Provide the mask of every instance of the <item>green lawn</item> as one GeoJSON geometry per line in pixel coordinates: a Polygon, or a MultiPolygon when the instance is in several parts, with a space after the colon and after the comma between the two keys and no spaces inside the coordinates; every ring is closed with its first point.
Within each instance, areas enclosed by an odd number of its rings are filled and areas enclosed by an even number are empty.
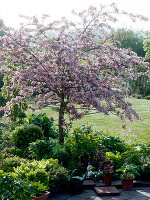
{"type": "MultiPolygon", "coordinates": [[[[130,100],[133,105],[133,107],[137,112],[143,119],[143,121],[140,121],[135,119],[133,123],[132,123],[127,120],[127,126],[125,131],[122,130],[121,125],[121,119],[116,116],[115,115],[111,114],[108,116],[105,115],[101,113],[92,115],[84,116],[81,120],[77,120],[73,122],[73,127],[77,127],[81,125],[82,124],[87,123],[90,125],[92,125],[93,129],[98,130],[110,130],[108,131],[115,135],[116,135],[124,133],[129,135],[130,129],[131,131],[131,135],[137,135],[138,139],[150,140],[150,100],[140,99],[135,99],[131,98],[133,99],[128,99],[128,101],[130,100]]],[[[48,116],[53,116],[57,123],[58,118],[58,114],[53,108],[49,106],[41,110],[37,110],[33,113],[37,114],[41,112],[45,112],[48,116]]],[[[32,112],[30,109],[27,113],[27,114],[31,114],[32,112]]]]}

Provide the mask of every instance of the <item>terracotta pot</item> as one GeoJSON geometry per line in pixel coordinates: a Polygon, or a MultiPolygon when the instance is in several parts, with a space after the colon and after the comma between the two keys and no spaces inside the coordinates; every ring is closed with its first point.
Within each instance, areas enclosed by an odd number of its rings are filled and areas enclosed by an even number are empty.
{"type": "Polygon", "coordinates": [[[133,189],[133,179],[125,179],[123,180],[122,181],[122,187],[124,191],[129,191],[133,189]]]}
{"type": "Polygon", "coordinates": [[[104,183],[107,185],[111,185],[112,181],[112,177],[110,177],[104,176],[104,183]]]}
{"type": "Polygon", "coordinates": [[[37,196],[32,196],[32,199],[37,200],[47,200],[50,194],[50,192],[46,191],[48,192],[46,192],[42,194],[40,195],[42,196],[36,197],[37,196]]]}

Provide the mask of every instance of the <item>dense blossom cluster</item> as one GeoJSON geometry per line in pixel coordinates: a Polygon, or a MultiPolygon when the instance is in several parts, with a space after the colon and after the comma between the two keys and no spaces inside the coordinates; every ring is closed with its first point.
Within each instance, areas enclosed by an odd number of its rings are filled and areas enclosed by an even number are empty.
{"type": "MultiPolygon", "coordinates": [[[[35,96],[37,107],[40,108],[52,104],[58,106],[59,114],[59,121],[60,143],[63,142],[63,133],[64,113],[67,112],[70,114],[70,119],[80,118],[90,110],[94,109],[105,114],[113,112],[120,116],[123,121],[126,116],[130,121],[134,116],[139,118],[135,111],[124,101],[124,97],[121,91],[125,86],[123,80],[130,78],[134,78],[138,76],[136,65],[139,65],[148,68],[147,62],[146,64],[143,58],[139,58],[135,53],[128,49],[120,49],[118,41],[115,41],[110,33],[111,28],[108,22],[117,21],[113,14],[128,14],[124,12],[120,13],[115,4],[108,6],[102,6],[98,9],[94,7],[90,7],[89,9],[79,13],[73,13],[79,17],[79,22],[71,22],[64,18],[58,21],[48,23],[48,16],[44,15],[41,21],[36,18],[26,17],[28,22],[24,24],[17,31],[7,27],[2,28],[5,34],[0,40],[3,45],[0,48],[0,61],[1,65],[9,64],[18,66],[18,70],[14,72],[13,83],[13,87],[20,87],[20,97],[12,99],[11,101],[22,101],[23,98],[35,96]],[[76,108],[75,104],[80,104],[80,107],[76,108]]],[[[134,20],[137,18],[144,19],[144,17],[139,15],[135,16],[130,13],[130,17],[134,20]]],[[[8,92],[12,86],[7,88],[8,92]]],[[[3,71],[6,70],[4,66],[3,71]]],[[[8,103],[7,109],[10,103],[8,103]]]]}

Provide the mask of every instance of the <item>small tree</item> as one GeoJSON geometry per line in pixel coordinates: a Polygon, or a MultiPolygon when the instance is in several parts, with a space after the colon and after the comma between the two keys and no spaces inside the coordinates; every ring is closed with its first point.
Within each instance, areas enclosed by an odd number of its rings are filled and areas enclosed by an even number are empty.
{"type": "Polygon", "coordinates": [[[16,87],[13,82],[13,78],[15,73],[18,67],[9,65],[5,67],[5,72],[3,71],[4,76],[3,79],[4,84],[2,88],[2,95],[4,99],[5,97],[5,102],[6,106],[3,105],[3,108],[4,106],[6,116],[9,116],[11,121],[14,122],[16,122],[18,118],[20,124],[26,116],[25,113],[26,109],[27,111],[28,106],[27,101],[25,97],[25,96],[20,94],[21,89],[18,84],[16,87]]]}
{"type": "MultiPolygon", "coordinates": [[[[79,18],[78,22],[73,22],[63,18],[59,21],[48,22],[48,16],[44,15],[40,22],[36,17],[26,17],[28,21],[26,25],[22,25],[20,29],[16,31],[5,27],[5,32],[6,36],[1,39],[3,43],[1,58],[1,63],[6,63],[17,64],[20,66],[14,75],[13,81],[13,85],[19,85],[22,89],[20,92],[21,95],[31,97],[35,94],[36,105],[40,108],[52,104],[58,106],[59,118],[59,143],[64,143],[64,114],[69,113],[71,120],[80,118],[92,109],[93,110],[107,114],[113,112],[120,116],[124,123],[125,116],[130,120],[134,117],[139,118],[136,112],[124,101],[124,97],[121,91],[124,87],[123,78],[133,78],[138,75],[136,68],[136,64],[147,67],[147,63],[145,63],[143,58],[139,58],[135,53],[128,49],[122,49],[118,48],[119,42],[115,41],[113,37],[107,34],[112,29],[108,22],[117,21],[113,14],[127,14],[124,12],[120,13],[115,4],[108,6],[102,6],[98,9],[94,7],[89,7],[89,9],[75,14],[79,18]],[[75,107],[78,103],[81,107],[75,107]]],[[[129,16],[133,19],[137,18],[144,19],[142,16],[130,14],[129,16]]]]}

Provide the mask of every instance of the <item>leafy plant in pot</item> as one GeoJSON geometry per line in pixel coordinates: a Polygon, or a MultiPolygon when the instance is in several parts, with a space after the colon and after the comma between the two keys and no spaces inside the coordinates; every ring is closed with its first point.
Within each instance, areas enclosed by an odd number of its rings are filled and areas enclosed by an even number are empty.
{"type": "Polygon", "coordinates": [[[51,192],[47,191],[48,187],[44,185],[42,184],[44,183],[37,182],[33,182],[31,183],[33,190],[33,192],[32,199],[37,200],[47,200],[50,194],[50,193],[51,192]]]}
{"type": "Polygon", "coordinates": [[[112,160],[108,160],[104,162],[103,173],[104,183],[107,185],[111,185],[113,175],[114,169],[113,161],[112,160]]]}
{"type": "Polygon", "coordinates": [[[131,164],[129,165],[125,165],[121,168],[117,170],[117,172],[121,172],[121,177],[122,187],[124,191],[129,191],[133,189],[133,181],[135,177],[138,173],[137,171],[137,167],[135,165],[131,164]]]}

